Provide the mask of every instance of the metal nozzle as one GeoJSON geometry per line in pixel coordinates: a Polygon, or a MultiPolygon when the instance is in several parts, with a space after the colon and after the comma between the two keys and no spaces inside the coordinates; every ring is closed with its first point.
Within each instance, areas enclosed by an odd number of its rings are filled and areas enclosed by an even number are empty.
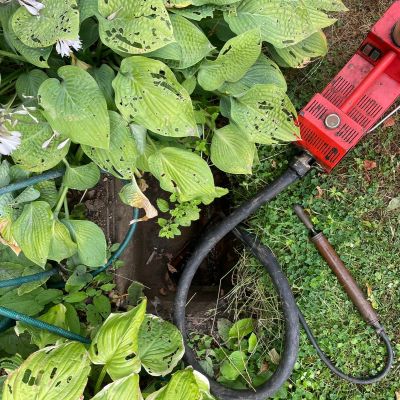
{"type": "Polygon", "coordinates": [[[307,228],[312,235],[316,235],[318,233],[313,224],[308,214],[303,208],[301,205],[298,204],[294,206],[294,210],[296,214],[303,223],[307,228]]]}
{"type": "Polygon", "coordinates": [[[392,37],[393,41],[394,42],[396,46],[400,47],[400,19],[394,26],[392,33],[392,37]]]}

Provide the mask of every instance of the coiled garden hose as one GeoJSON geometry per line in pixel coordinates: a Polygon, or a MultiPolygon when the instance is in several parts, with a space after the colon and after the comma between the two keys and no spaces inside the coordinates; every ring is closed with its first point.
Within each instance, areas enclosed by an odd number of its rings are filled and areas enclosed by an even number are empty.
{"type": "MultiPolygon", "coordinates": [[[[0,323],[0,333],[14,325],[15,321],[19,321],[37,328],[46,330],[50,332],[68,339],[81,342],[87,344],[91,343],[89,339],[75,333],[45,322],[40,320],[4,307],[0,307],[0,315],[5,317],[0,323]]],[[[107,270],[123,253],[129,244],[133,237],[137,227],[137,220],[139,216],[139,209],[135,208],[133,211],[133,222],[130,226],[122,242],[106,263],[95,270],[90,272],[94,277],[107,270]]],[[[1,195],[25,188],[47,180],[59,178],[64,175],[64,170],[54,170],[35,176],[29,178],[19,182],[13,183],[4,187],[0,188],[0,195],[1,195]]],[[[23,284],[41,280],[58,274],[60,270],[56,267],[49,270],[34,274],[6,280],[0,281],[0,288],[19,286],[23,284]]],[[[65,286],[64,282],[52,286],[61,288],[65,286]]]]}
{"type": "Polygon", "coordinates": [[[199,267],[208,254],[222,238],[232,231],[245,245],[249,247],[265,268],[279,296],[285,323],[285,329],[284,346],[279,365],[269,380],[255,391],[251,390],[235,390],[227,388],[209,377],[212,393],[221,400],[264,400],[274,394],[285,382],[291,375],[297,358],[299,347],[299,319],[302,324],[308,337],[321,359],[333,373],[350,382],[361,384],[367,384],[376,382],[384,377],[389,371],[393,362],[393,351],[389,340],[382,327],[376,330],[377,334],[381,337],[385,344],[388,352],[387,362],[382,372],[375,376],[364,378],[358,378],[350,376],[337,369],[319,347],[296,303],[288,281],[272,251],[238,226],[253,213],[270,201],[292,184],[306,175],[312,168],[312,158],[304,154],[295,159],[283,175],[252,198],[240,206],[218,224],[210,229],[205,235],[186,264],[179,282],[175,299],[174,314],[175,323],[183,334],[185,349],[185,360],[196,369],[207,375],[197,360],[194,352],[188,345],[187,331],[185,314],[189,290],[192,281],[199,267]]]}

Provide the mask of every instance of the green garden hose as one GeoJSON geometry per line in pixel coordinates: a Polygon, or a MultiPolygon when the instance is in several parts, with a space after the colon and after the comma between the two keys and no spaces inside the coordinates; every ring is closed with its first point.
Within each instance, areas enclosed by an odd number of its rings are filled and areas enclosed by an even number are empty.
{"type": "MultiPolygon", "coordinates": [[[[5,307],[0,307],[0,315],[5,317],[0,323],[0,333],[14,325],[14,321],[20,321],[37,328],[45,330],[68,339],[81,342],[87,344],[91,343],[89,339],[77,334],[54,325],[47,323],[24,314],[12,310],[5,307]]],[[[28,187],[44,181],[61,177],[65,171],[62,170],[51,171],[0,188],[0,195],[8,193],[28,187]]],[[[59,268],[58,267],[38,273],[26,276],[0,281],[0,288],[19,286],[23,284],[41,280],[59,273],[59,268]]],[[[136,230],[137,224],[135,221],[129,228],[122,242],[115,253],[109,259],[104,265],[89,273],[94,277],[105,271],[120,257],[127,247],[132,239],[136,230]]],[[[133,217],[134,221],[138,220],[139,211],[136,207],[133,212],[133,217]]],[[[53,285],[53,287],[64,287],[65,283],[61,281],[61,285],[53,285]]]]}

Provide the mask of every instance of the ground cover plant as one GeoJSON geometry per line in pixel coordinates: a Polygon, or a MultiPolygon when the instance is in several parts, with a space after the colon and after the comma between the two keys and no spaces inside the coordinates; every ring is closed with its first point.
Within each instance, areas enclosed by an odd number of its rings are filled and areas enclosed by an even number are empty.
{"type": "MultiPolygon", "coordinates": [[[[300,307],[322,347],[338,366],[348,373],[359,375],[377,372],[384,364],[386,353],[373,331],[367,327],[325,263],[307,237],[307,232],[292,210],[292,205],[300,203],[310,212],[314,222],[329,238],[379,314],[390,336],[396,353],[400,350],[398,321],[400,317],[398,257],[400,250],[400,227],[399,200],[400,192],[399,169],[400,152],[399,143],[400,135],[398,116],[359,145],[333,174],[328,176],[315,171],[256,214],[248,223],[247,228],[274,250],[291,284],[300,307]]],[[[220,302],[217,310],[211,310],[211,320],[215,322],[211,332],[193,334],[191,340],[204,368],[232,387],[257,386],[260,378],[271,373],[276,368],[282,348],[283,321],[279,309],[279,302],[269,279],[248,252],[243,252],[240,260],[233,271],[234,288],[220,302]],[[234,342],[226,334],[226,327],[250,318],[252,323],[242,341],[234,342]],[[257,337],[257,347],[253,351],[260,355],[255,359],[249,351],[250,331],[257,337]],[[235,374],[230,374],[225,365],[230,356],[235,374]]],[[[289,94],[298,109],[308,102],[313,94],[320,91],[344,65],[375,21],[391,5],[391,1],[368,2],[353,0],[346,3],[350,10],[327,34],[332,47],[327,57],[296,73],[288,72],[289,94]]],[[[363,387],[347,383],[332,375],[319,359],[302,331],[299,357],[290,380],[276,395],[275,399],[397,399],[400,394],[398,359],[389,376],[380,383],[363,387]]],[[[260,166],[255,169],[252,177],[234,180],[234,194],[239,204],[282,173],[292,156],[292,150],[276,146],[273,152],[261,150],[260,155],[260,166]]]]}

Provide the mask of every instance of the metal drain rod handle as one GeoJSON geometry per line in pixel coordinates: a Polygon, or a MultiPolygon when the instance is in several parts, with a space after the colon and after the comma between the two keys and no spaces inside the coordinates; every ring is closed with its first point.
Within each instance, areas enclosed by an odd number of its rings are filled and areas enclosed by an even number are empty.
{"type": "Polygon", "coordinates": [[[295,212],[308,229],[310,233],[310,239],[333,272],[351,300],[365,320],[365,321],[376,329],[380,329],[379,317],[369,302],[353,277],[329,241],[323,233],[316,230],[309,216],[306,212],[300,205],[295,205],[294,210],[295,212]]]}

